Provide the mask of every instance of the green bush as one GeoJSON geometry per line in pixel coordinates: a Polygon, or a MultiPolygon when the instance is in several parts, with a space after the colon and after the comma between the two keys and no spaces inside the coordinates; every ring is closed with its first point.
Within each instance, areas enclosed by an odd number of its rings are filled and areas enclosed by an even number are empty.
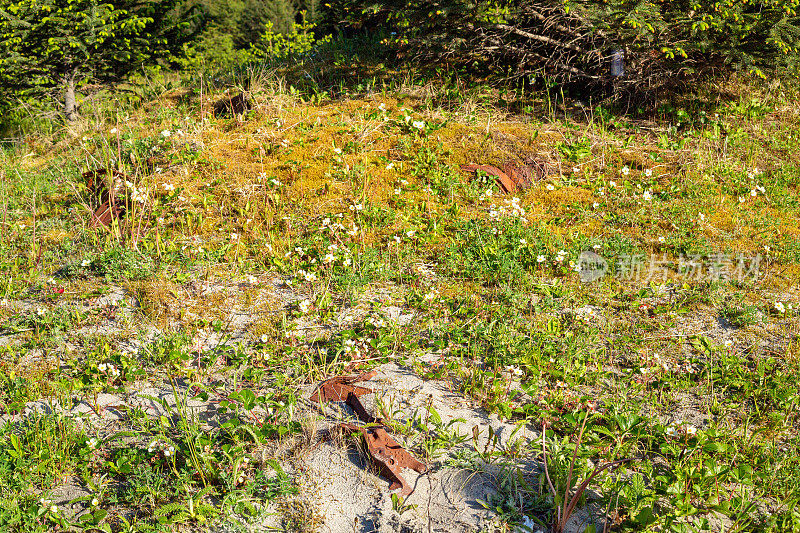
{"type": "Polygon", "coordinates": [[[706,76],[740,70],[762,77],[796,67],[800,34],[797,12],[798,0],[540,0],[382,0],[334,0],[329,15],[332,20],[347,20],[355,27],[381,27],[392,33],[390,41],[400,52],[411,55],[423,64],[444,63],[454,68],[472,71],[485,70],[507,79],[546,79],[560,83],[573,82],[597,87],[612,84],[619,88],[632,90],[653,89],[706,76]],[[614,60],[625,69],[622,76],[611,73],[614,60]]]}

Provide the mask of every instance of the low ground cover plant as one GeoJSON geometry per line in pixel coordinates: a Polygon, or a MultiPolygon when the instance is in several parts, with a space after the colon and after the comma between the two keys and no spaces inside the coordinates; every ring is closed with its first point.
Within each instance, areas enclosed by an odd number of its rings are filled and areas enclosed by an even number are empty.
{"type": "MultiPolygon", "coordinates": [[[[285,86],[280,77],[253,77],[250,111],[214,117],[213,101],[226,97],[221,86],[201,96],[189,90],[168,91],[142,109],[98,108],[96,116],[52,134],[35,135],[2,149],[0,197],[0,530],[175,531],[274,524],[289,530],[321,530],[326,520],[308,489],[303,459],[320,447],[308,393],[323,378],[397,365],[456,394],[475,411],[533,433],[535,439],[509,439],[485,425],[469,429],[431,404],[403,405],[395,397],[376,397],[376,407],[409,449],[439,472],[450,467],[493,478],[495,491],[481,503],[488,531],[564,530],[577,509],[591,513],[590,527],[624,531],[792,531],[798,529],[797,440],[798,211],[797,112],[792,87],[740,82],[713,108],[664,109],[655,126],[599,109],[557,108],[531,98],[515,112],[479,92],[458,92],[459,107],[443,104],[458,88],[411,81],[331,99],[285,86]],[[119,190],[127,213],[106,226],[91,227],[92,203],[81,174],[94,168],[118,168],[126,177],[119,190]],[[462,171],[462,164],[532,164],[539,169],[529,188],[506,193],[491,175],[462,171]]],[[[422,511],[411,500],[393,499],[389,508],[402,518],[422,511]]]]}

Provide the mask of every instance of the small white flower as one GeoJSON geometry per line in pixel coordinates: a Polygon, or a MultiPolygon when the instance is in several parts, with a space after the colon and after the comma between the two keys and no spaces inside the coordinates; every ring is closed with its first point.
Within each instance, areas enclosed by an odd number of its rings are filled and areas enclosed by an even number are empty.
{"type": "Polygon", "coordinates": [[[38,316],[42,316],[46,313],[46,309],[42,307],[38,307],[40,308],[37,308],[36,312],[38,316]]]}
{"type": "Polygon", "coordinates": [[[238,233],[232,232],[230,235],[230,239],[233,241],[235,241],[239,239],[239,237],[238,233]]]}
{"type": "Polygon", "coordinates": [[[758,195],[758,191],[756,189],[752,189],[750,192],[750,196],[752,197],[756,197],[758,195]]]}
{"type": "Polygon", "coordinates": [[[651,201],[652,199],[652,192],[649,190],[645,190],[647,191],[644,191],[642,196],[643,200],[647,201],[651,201]]]}
{"type": "Polygon", "coordinates": [[[612,188],[616,188],[617,185],[615,181],[610,181],[608,184],[609,187],[612,188]]]}
{"type": "Polygon", "coordinates": [[[352,263],[352,261],[350,257],[347,257],[343,262],[344,266],[350,266],[352,263]]]}
{"type": "Polygon", "coordinates": [[[56,505],[52,505],[50,508],[50,512],[54,513],[52,514],[56,514],[58,513],[58,509],[56,505]]]}
{"type": "Polygon", "coordinates": [[[87,259],[85,259],[81,262],[81,266],[84,267],[88,267],[90,264],[91,266],[91,260],[87,259]]]}
{"type": "Polygon", "coordinates": [[[389,162],[385,167],[386,170],[392,170],[394,167],[395,166],[393,162],[389,162]]]}
{"type": "Polygon", "coordinates": [[[170,183],[164,183],[163,185],[163,189],[166,191],[174,191],[175,189],[174,185],[173,185],[170,183]]]}
{"type": "Polygon", "coordinates": [[[396,188],[395,190],[394,188],[394,194],[396,195],[400,195],[402,192],[400,188],[396,188]]]}
{"type": "Polygon", "coordinates": [[[378,107],[379,110],[385,113],[386,109],[385,103],[381,103],[378,107]]]}
{"type": "Polygon", "coordinates": [[[649,169],[649,168],[645,170],[645,176],[647,177],[651,177],[653,172],[652,173],[652,169],[649,169]]]}
{"type": "Polygon", "coordinates": [[[405,233],[406,237],[411,238],[413,238],[415,235],[415,230],[410,230],[405,233]]]}
{"type": "Polygon", "coordinates": [[[554,185],[550,184],[547,184],[546,189],[549,191],[553,191],[555,189],[554,185]]]}
{"type": "Polygon", "coordinates": [[[706,217],[707,216],[703,213],[699,213],[699,217],[700,221],[705,221],[706,217]]]}
{"type": "Polygon", "coordinates": [[[299,307],[300,311],[304,314],[306,314],[310,311],[312,304],[310,300],[306,299],[305,299],[299,303],[299,307]]]}
{"type": "Polygon", "coordinates": [[[306,282],[313,282],[317,280],[317,276],[313,273],[309,272],[306,272],[303,276],[306,282]]]}
{"type": "Polygon", "coordinates": [[[343,151],[339,148],[334,148],[334,152],[337,154],[341,154],[342,152],[343,151]]]}
{"type": "Polygon", "coordinates": [[[94,449],[97,447],[98,443],[98,439],[94,437],[93,437],[89,439],[88,444],[88,445],[90,449],[94,449]]]}
{"type": "Polygon", "coordinates": [[[411,126],[419,130],[420,130],[424,129],[425,125],[425,122],[423,121],[414,121],[411,126]]]}
{"type": "Polygon", "coordinates": [[[786,310],[785,305],[781,302],[775,302],[774,307],[777,312],[781,314],[785,314],[786,310]]]}
{"type": "Polygon", "coordinates": [[[738,199],[739,203],[744,203],[745,201],[745,197],[740,196],[738,199]]]}
{"type": "Polygon", "coordinates": [[[599,208],[600,204],[598,202],[594,202],[592,205],[595,209],[599,208]]]}
{"type": "Polygon", "coordinates": [[[524,246],[525,245],[527,245],[527,240],[523,238],[519,240],[519,243],[524,246]]]}
{"type": "Polygon", "coordinates": [[[165,130],[161,131],[161,136],[165,138],[168,138],[171,134],[172,133],[168,130],[165,130]]]}
{"type": "Polygon", "coordinates": [[[99,499],[96,497],[94,497],[91,501],[91,505],[93,506],[97,506],[99,503],[99,499]]]}
{"type": "Polygon", "coordinates": [[[624,166],[621,170],[621,173],[625,176],[626,176],[630,173],[630,169],[628,166],[624,166]]]}
{"type": "Polygon", "coordinates": [[[118,129],[115,127],[110,130],[109,133],[113,135],[117,133],[118,133],[118,129]]]}
{"type": "Polygon", "coordinates": [[[595,244],[597,245],[593,245],[592,248],[596,251],[600,250],[603,247],[599,244],[595,244]]]}
{"type": "Polygon", "coordinates": [[[665,244],[665,237],[662,236],[658,238],[658,242],[663,244],[664,242],[665,244]]]}
{"type": "Polygon", "coordinates": [[[676,436],[677,434],[677,430],[675,426],[670,425],[666,428],[665,432],[667,436],[672,437],[676,436]]]}
{"type": "Polygon", "coordinates": [[[697,428],[691,424],[687,424],[684,428],[685,433],[690,436],[694,436],[697,432],[697,428]]]}
{"type": "Polygon", "coordinates": [[[330,264],[336,261],[336,256],[331,253],[329,253],[324,256],[323,261],[324,264],[330,264]]]}
{"type": "Polygon", "coordinates": [[[401,237],[398,235],[394,235],[393,238],[394,242],[398,244],[401,242],[401,237]]]}

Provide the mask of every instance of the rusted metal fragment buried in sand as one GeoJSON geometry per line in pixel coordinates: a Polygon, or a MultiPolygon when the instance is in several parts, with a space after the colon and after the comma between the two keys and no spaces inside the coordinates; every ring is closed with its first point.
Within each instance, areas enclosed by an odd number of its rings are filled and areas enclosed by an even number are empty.
{"type": "Polygon", "coordinates": [[[390,436],[382,418],[376,418],[367,412],[358,397],[374,391],[352,384],[374,377],[377,372],[373,371],[356,376],[340,376],[327,380],[320,385],[311,397],[312,400],[319,403],[327,401],[344,401],[351,407],[358,418],[368,426],[363,426],[347,423],[340,424],[336,427],[352,432],[360,432],[363,436],[370,454],[379,467],[382,475],[391,481],[389,490],[401,489],[401,495],[406,497],[412,493],[413,489],[402,475],[403,468],[410,468],[420,473],[428,471],[426,465],[416,459],[390,436]]]}
{"type": "Polygon", "coordinates": [[[352,385],[355,383],[368,380],[376,375],[375,371],[369,372],[354,376],[338,376],[327,380],[321,383],[311,396],[310,399],[315,402],[322,403],[329,401],[336,401],[343,402],[347,400],[348,394],[352,392],[357,396],[372,393],[373,389],[352,385]]]}
{"type": "Polygon", "coordinates": [[[402,475],[403,468],[409,468],[419,473],[423,473],[427,471],[426,465],[416,459],[390,436],[386,426],[382,425],[383,419],[376,419],[367,413],[357,396],[351,392],[347,399],[347,404],[351,406],[362,421],[368,424],[380,424],[373,426],[356,426],[352,424],[341,424],[342,428],[361,432],[366,442],[370,454],[379,466],[384,476],[391,480],[389,490],[401,489],[401,495],[406,497],[414,491],[402,475]]]}

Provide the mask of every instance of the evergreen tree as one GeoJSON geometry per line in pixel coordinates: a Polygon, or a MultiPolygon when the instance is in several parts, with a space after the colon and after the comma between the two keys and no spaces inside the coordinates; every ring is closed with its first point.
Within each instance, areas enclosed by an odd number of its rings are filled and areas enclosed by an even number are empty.
{"type": "Polygon", "coordinates": [[[62,91],[65,117],[72,121],[77,115],[75,92],[77,87],[86,82],[113,83],[119,82],[132,71],[161,58],[169,58],[196,30],[196,9],[181,12],[181,0],[118,0],[107,2],[96,0],[0,0],[0,88],[8,92],[38,97],[57,87],[62,91]]]}
{"type": "Polygon", "coordinates": [[[297,15],[297,5],[291,0],[267,0],[264,2],[266,13],[266,19],[272,23],[272,29],[275,33],[290,34],[297,15]]]}

